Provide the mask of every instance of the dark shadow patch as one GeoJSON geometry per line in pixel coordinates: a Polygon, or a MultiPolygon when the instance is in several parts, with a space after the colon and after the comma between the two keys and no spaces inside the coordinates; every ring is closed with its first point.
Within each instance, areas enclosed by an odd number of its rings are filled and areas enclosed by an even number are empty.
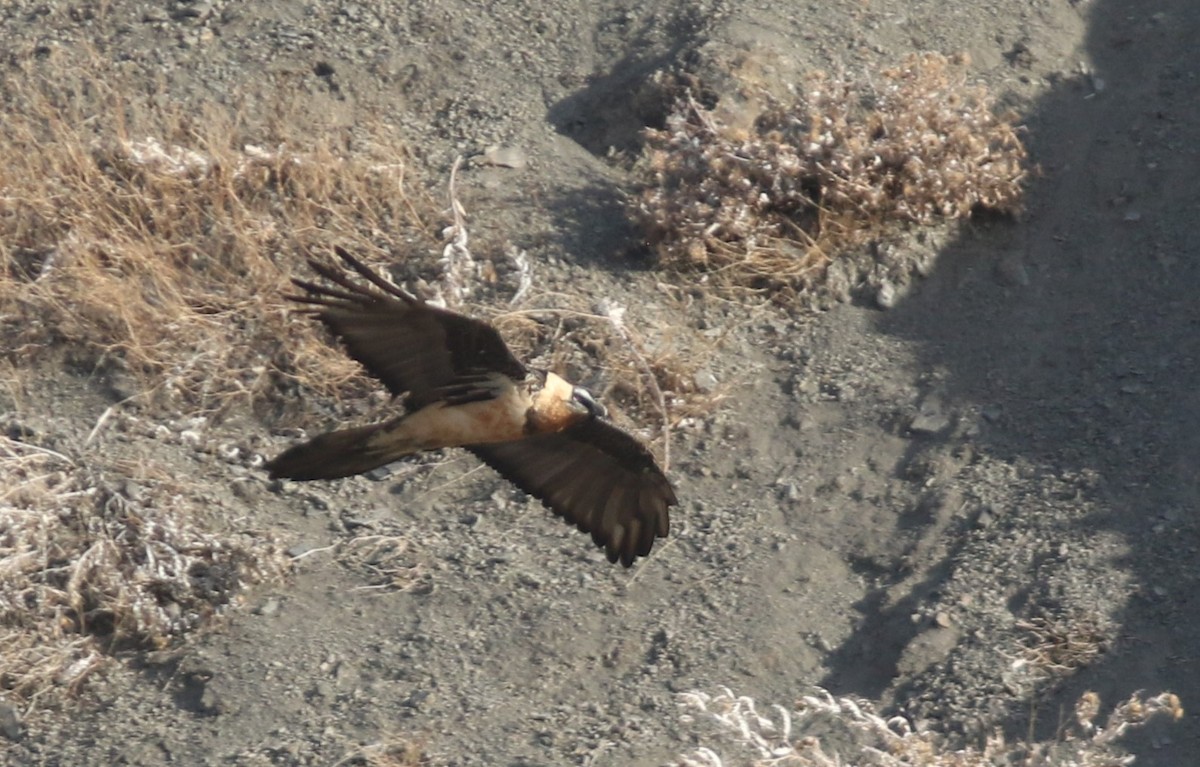
{"type": "MultiPolygon", "coordinates": [[[[1003,417],[975,438],[981,452],[1035,471],[1048,484],[1084,474],[1099,479],[1079,485],[1078,497],[1048,498],[1047,503],[1094,509],[1062,526],[1067,540],[1117,532],[1129,554],[1106,567],[1126,571],[1137,590],[1112,594],[1120,634],[1112,651],[1066,677],[1039,684],[1029,698],[998,714],[1008,740],[1054,740],[1083,690],[1096,691],[1104,704],[1098,721],[1137,690],[1178,692],[1186,708],[1200,683],[1200,623],[1196,619],[1194,543],[1200,535],[1200,488],[1195,467],[1200,464],[1200,303],[1200,237],[1194,221],[1200,195],[1193,173],[1181,169],[1176,148],[1200,144],[1200,89],[1181,73],[1190,65],[1200,14],[1188,0],[1169,0],[1150,14],[1132,14],[1129,3],[1098,0],[1089,9],[1088,51],[1101,78],[1062,78],[1034,110],[1027,144],[1043,172],[1030,183],[1026,214],[1013,226],[970,227],[942,252],[933,275],[876,323],[883,332],[914,342],[921,355],[917,368],[947,370],[947,398],[957,407],[1002,407],[1003,417]]],[[[1142,766],[1186,763],[1200,742],[1195,726],[1161,724],[1124,736],[1142,766]]],[[[882,614],[871,616],[838,656],[833,685],[872,696],[884,680],[848,669],[878,647],[871,637],[897,631],[897,616],[882,614]]],[[[1016,615],[1066,606],[1045,583],[1033,583],[1008,601],[1016,615]]],[[[886,657],[876,662],[876,674],[888,673],[886,657]]]]}
{"type": "Polygon", "coordinates": [[[666,79],[652,77],[657,72],[687,71],[694,62],[696,49],[703,41],[703,30],[708,22],[697,9],[683,5],[665,23],[652,18],[635,31],[627,31],[622,35],[627,52],[606,73],[594,75],[583,89],[561,100],[550,108],[548,118],[557,131],[599,157],[638,152],[642,145],[642,133],[646,127],[662,128],[674,102],[676,91],[666,79]]]}
{"type": "Polygon", "coordinates": [[[632,268],[653,266],[654,258],[642,239],[640,231],[627,215],[625,195],[616,184],[597,176],[588,183],[548,200],[547,207],[561,224],[558,228],[561,238],[554,244],[562,253],[574,255],[581,263],[613,271],[623,271],[632,268]]]}

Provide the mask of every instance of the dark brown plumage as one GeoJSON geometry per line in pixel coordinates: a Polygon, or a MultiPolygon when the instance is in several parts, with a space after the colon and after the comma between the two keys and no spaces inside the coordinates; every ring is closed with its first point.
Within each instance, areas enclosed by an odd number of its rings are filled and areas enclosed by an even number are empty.
{"type": "Polygon", "coordinates": [[[360,473],[422,450],[453,446],[468,449],[509,481],[538,499],[554,513],[588,533],[612,561],[628,566],[650,552],[655,539],[669,534],[669,507],[678,503],[670,483],[649,452],[638,440],[605,420],[588,394],[549,373],[541,390],[530,391],[526,368],[513,357],[495,328],[482,321],[425,304],[382,278],[339,247],[336,253],[366,284],[339,270],[314,260],[309,263],[332,287],[295,279],[305,293],[292,299],[313,306],[312,312],[343,342],[349,354],[397,396],[404,396],[406,413],[384,423],[336,431],[291,448],[267,464],[270,476],[303,480],[336,478],[360,473]]]}

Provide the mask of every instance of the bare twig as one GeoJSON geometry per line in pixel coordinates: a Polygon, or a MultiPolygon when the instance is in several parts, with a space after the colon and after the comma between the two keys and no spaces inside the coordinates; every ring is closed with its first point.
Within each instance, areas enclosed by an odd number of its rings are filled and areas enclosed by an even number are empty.
{"type": "Polygon", "coordinates": [[[604,308],[606,319],[626,344],[629,351],[641,369],[661,417],[663,446],[663,470],[669,472],[670,462],[670,436],[671,424],[666,402],[653,371],[640,351],[639,345],[633,338],[623,320],[625,308],[606,302],[604,308]]]}

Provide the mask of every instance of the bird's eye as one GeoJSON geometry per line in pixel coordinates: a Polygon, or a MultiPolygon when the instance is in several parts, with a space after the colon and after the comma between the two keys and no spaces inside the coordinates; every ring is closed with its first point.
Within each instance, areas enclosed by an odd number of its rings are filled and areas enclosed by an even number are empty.
{"type": "Polygon", "coordinates": [[[607,413],[606,409],[594,399],[590,392],[585,389],[578,387],[574,387],[572,394],[573,399],[583,405],[588,411],[591,417],[605,417],[607,413]]]}

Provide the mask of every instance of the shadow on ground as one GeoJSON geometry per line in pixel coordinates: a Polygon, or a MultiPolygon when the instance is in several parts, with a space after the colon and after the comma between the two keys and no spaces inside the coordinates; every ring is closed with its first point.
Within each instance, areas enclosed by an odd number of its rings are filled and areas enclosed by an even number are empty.
{"type": "MultiPolygon", "coordinates": [[[[1127,541],[1128,556],[1111,566],[1133,573],[1137,593],[1113,595],[1124,602],[1120,638],[1100,661],[1076,673],[1040,706],[1034,731],[1038,738],[1052,737],[1060,716],[1085,689],[1098,691],[1108,706],[1138,690],[1178,692],[1186,709],[1200,706],[1200,622],[1194,606],[1200,531],[1200,349],[1200,260],[1200,185],[1196,181],[1200,140],[1200,76],[1195,41],[1200,34],[1200,7],[1187,0],[1168,0],[1151,8],[1118,0],[1099,0],[1092,9],[1087,46],[1096,75],[1060,83],[1029,118],[1029,144],[1044,173],[1032,183],[1027,216],[1007,232],[971,231],[943,253],[936,272],[897,310],[879,316],[881,330],[918,343],[923,370],[947,369],[950,395],[960,405],[991,406],[1003,415],[979,438],[985,450],[1005,459],[1024,459],[1051,477],[1087,470],[1101,477],[1088,500],[1101,511],[1078,521],[1085,531],[1112,530],[1127,541]]],[[[1140,765],[1181,764],[1200,747],[1200,730],[1192,714],[1148,747],[1149,734],[1133,734],[1140,765]]],[[[1008,724],[1016,736],[1030,731],[1020,716],[1008,724]]],[[[843,665],[834,681],[851,681],[856,672],[843,665]]]]}

